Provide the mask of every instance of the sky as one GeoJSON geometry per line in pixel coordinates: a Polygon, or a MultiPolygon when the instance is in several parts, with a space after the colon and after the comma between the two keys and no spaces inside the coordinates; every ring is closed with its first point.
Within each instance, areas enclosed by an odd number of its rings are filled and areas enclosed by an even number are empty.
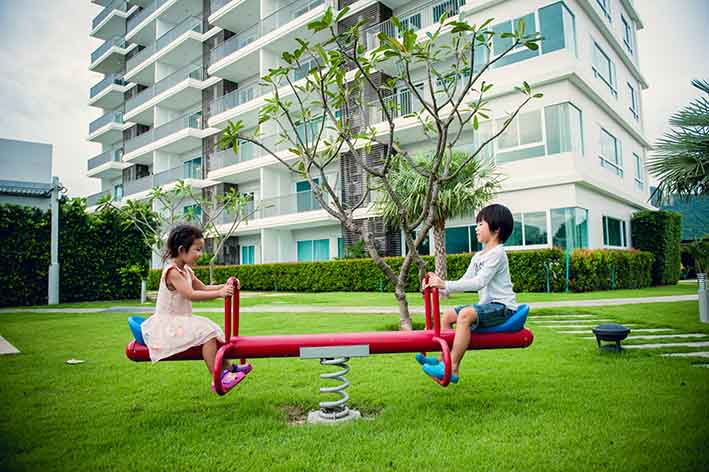
{"type": "MultiPolygon", "coordinates": [[[[101,115],[101,110],[88,106],[89,89],[101,79],[101,75],[89,71],[90,55],[102,42],[89,36],[91,21],[102,9],[86,0],[0,0],[0,134],[0,138],[34,141],[53,145],[53,172],[68,190],[68,196],[86,196],[100,191],[100,180],[87,177],[87,160],[100,153],[101,145],[86,141],[89,123],[101,115]]],[[[637,32],[640,68],[650,87],[641,93],[646,136],[652,143],[666,131],[669,116],[701,93],[690,85],[691,79],[709,79],[709,55],[705,49],[709,20],[709,0],[634,0],[645,29],[637,32]]]]}

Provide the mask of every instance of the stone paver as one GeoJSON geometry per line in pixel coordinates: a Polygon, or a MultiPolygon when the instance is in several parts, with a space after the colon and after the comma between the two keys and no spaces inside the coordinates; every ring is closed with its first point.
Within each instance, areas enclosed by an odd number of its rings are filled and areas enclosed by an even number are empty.
{"type": "Polygon", "coordinates": [[[588,319],[568,320],[555,319],[551,320],[546,320],[542,321],[536,320],[531,320],[529,321],[544,326],[550,324],[559,324],[564,325],[562,324],[587,323],[593,323],[612,322],[615,320],[607,319],[588,319]]]}
{"type": "Polygon", "coordinates": [[[709,341],[702,341],[700,342],[672,343],[666,343],[644,344],[635,344],[625,345],[622,347],[629,349],[656,349],[660,348],[681,347],[709,347],[709,341]]]}
{"type": "Polygon", "coordinates": [[[671,353],[661,354],[662,357],[692,357],[709,358],[709,352],[708,352],[700,351],[702,352],[698,352],[676,353],[671,353]]]}
{"type": "Polygon", "coordinates": [[[1,336],[0,337],[0,355],[12,354],[16,354],[21,352],[1,336]]]}
{"type": "MultiPolygon", "coordinates": [[[[591,326],[587,325],[565,325],[561,324],[563,325],[537,325],[537,327],[541,328],[564,329],[577,329],[588,328],[591,326]]],[[[633,324],[629,324],[623,323],[623,326],[629,327],[633,327],[637,325],[633,324]]]]}
{"type": "MultiPolygon", "coordinates": [[[[648,335],[632,335],[632,332],[625,340],[644,339],[650,340],[653,339],[662,339],[685,338],[704,338],[709,337],[709,334],[694,333],[682,334],[670,334],[648,335]]],[[[594,340],[596,339],[595,335],[590,337],[584,337],[581,339],[590,339],[594,340]]]]}

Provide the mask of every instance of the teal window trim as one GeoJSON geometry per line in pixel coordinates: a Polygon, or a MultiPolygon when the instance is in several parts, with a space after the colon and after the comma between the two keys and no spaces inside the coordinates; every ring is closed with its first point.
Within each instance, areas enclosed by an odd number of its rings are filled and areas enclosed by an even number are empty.
{"type": "Polygon", "coordinates": [[[240,260],[241,265],[250,265],[255,264],[255,245],[242,245],[241,248],[241,262],[240,260]]]}
{"type": "Polygon", "coordinates": [[[598,5],[599,5],[604,15],[610,23],[612,21],[610,2],[612,0],[596,0],[598,5]]]}
{"type": "Polygon", "coordinates": [[[627,230],[626,221],[622,219],[612,217],[607,215],[603,215],[603,220],[604,247],[611,248],[628,248],[627,230]],[[611,232],[611,225],[616,225],[617,223],[618,232],[619,232],[618,236],[620,244],[619,245],[611,244],[611,240],[614,235],[611,232]]]}
{"type": "Polygon", "coordinates": [[[639,115],[638,98],[636,90],[630,82],[627,82],[628,89],[630,101],[630,105],[629,109],[635,120],[638,121],[639,119],[639,115]]]}
{"type": "Polygon", "coordinates": [[[620,143],[618,139],[608,131],[601,127],[599,145],[599,157],[602,167],[610,167],[618,176],[622,177],[624,172],[623,167],[620,143]],[[603,138],[604,134],[611,138],[613,144],[614,156],[605,156],[603,153],[603,138]]]}
{"type": "Polygon", "coordinates": [[[621,20],[623,28],[623,41],[626,48],[630,55],[634,57],[634,51],[633,28],[633,22],[626,19],[626,17],[621,13],[621,20]]]}
{"type": "Polygon", "coordinates": [[[595,77],[602,81],[608,88],[612,96],[618,99],[618,94],[616,84],[616,72],[615,65],[608,55],[605,52],[596,41],[594,41],[592,66],[592,70],[595,77]],[[608,68],[608,73],[609,77],[606,77],[601,70],[597,67],[597,61],[605,61],[608,68]]]}
{"type": "Polygon", "coordinates": [[[634,176],[636,191],[643,191],[645,183],[644,180],[644,170],[640,156],[636,153],[633,153],[635,164],[635,178],[634,176]]]}

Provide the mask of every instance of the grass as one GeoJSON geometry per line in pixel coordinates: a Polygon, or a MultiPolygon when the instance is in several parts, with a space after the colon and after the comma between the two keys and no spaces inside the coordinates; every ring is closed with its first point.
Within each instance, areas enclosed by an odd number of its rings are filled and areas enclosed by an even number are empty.
{"type": "MultiPolygon", "coordinates": [[[[709,369],[694,368],[688,359],[667,359],[645,351],[626,351],[620,355],[600,354],[593,341],[533,326],[535,341],[529,349],[478,351],[470,353],[463,364],[461,384],[443,389],[422,375],[411,354],[385,355],[351,360],[351,403],[371,419],[334,427],[288,425],[288,418],[317,407],[320,368],[318,362],[293,359],[256,359],[254,372],[237,390],[220,399],[211,393],[205,368],[197,362],[138,364],[127,361],[123,351],[129,336],[124,314],[20,314],[0,314],[0,333],[23,353],[0,358],[0,470],[275,470],[575,470],[708,470],[709,369]],[[63,362],[72,357],[86,360],[85,364],[70,366],[63,362]]],[[[246,334],[381,330],[396,315],[243,314],[242,333],[246,334]]],[[[597,308],[582,310],[624,321],[696,331],[697,302],[683,302],[597,308]]],[[[539,314],[569,313],[580,310],[538,310],[539,314]]],[[[209,317],[221,324],[219,313],[209,317]]]]}
{"type": "MultiPolygon", "coordinates": [[[[246,292],[241,299],[241,306],[248,307],[260,305],[286,304],[340,306],[397,306],[393,293],[365,292],[330,292],[308,293],[276,292],[269,293],[261,292],[246,292]]],[[[689,295],[697,293],[696,285],[690,284],[678,284],[673,286],[663,286],[638,289],[630,289],[577,293],[533,293],[525,292],[517,294],[518,301],[522,303],[537,302],[585,300],[620,298],[635,298],[678,295],[689,295]]],[[[107,301],[63,304],[54,306],[56,308],[106,308],[114,306],[126,305],[135,306],[140,305],[139,300],[107,301]]],[[[477,294],[455,294],[443,302],[447,305],[452,305],[458,303],[474,303],[477,299],[477,294]]],[[[222,307],[224,302],[220,299],[204,302],[193,303],[196,311],[201,307],[222,307]]],[[[423,306],[423,299],[420,293],[407,293],[407,299],[412,306],[423,306]]],[[[47,308],[46,304],[33,308],[47,308]]]]}

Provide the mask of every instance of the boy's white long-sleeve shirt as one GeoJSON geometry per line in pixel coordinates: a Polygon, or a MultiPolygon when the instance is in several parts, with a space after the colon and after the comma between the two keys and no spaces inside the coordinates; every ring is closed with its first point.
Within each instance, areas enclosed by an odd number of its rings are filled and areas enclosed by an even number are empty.
{"type": "Polygon", "coordinates": [[[504,304],[509,310],[516,310],[518,306],[511,281],[507,256],[502,245],[498,245],[488,251],[476,253],[472,258],[468,268],[462,278],[456,281],[446,281],[446,292],[478,291],[480,299],[479,303],[483,304],[495,302],[504,304]]]}

